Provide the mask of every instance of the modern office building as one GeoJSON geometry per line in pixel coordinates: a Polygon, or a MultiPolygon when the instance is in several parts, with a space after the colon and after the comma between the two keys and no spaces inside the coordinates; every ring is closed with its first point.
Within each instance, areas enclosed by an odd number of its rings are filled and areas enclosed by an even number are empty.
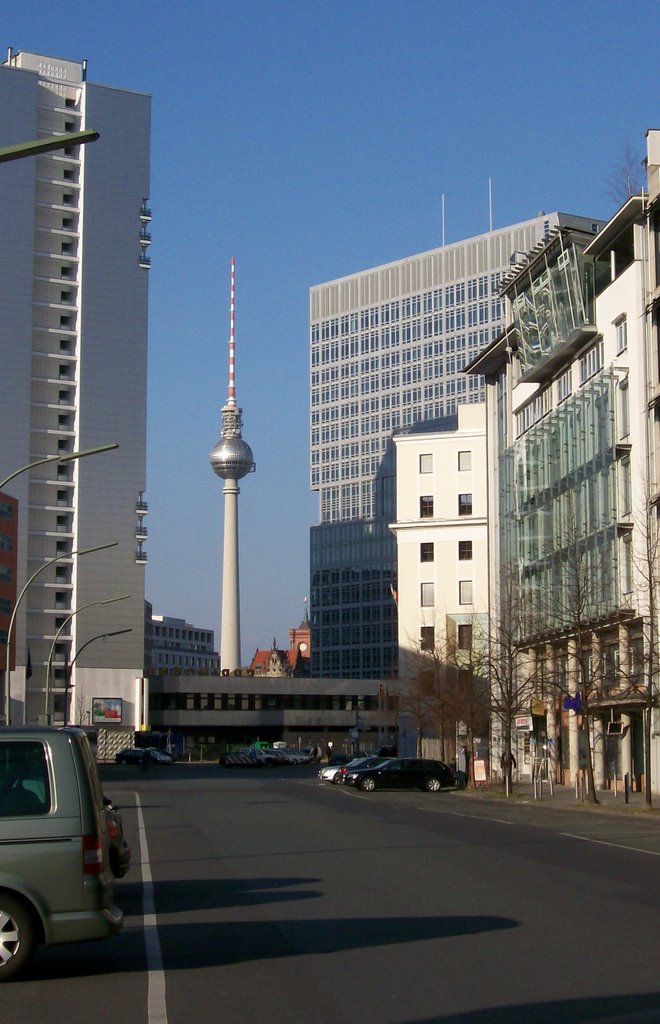
{"type": "Polygon", "coordinates": [[[389,678],[398,674],[397,610],[391,591],[396,590],[396,541],[388,526],[395,520],[395,464],[392,434],[422,421],[434,421],[455,413],[460,404],[484,401],[483,378],[465,376],[462,369],[501,332],[504,306],[498,290],[500,280],[518,256],[544,240],[557,225],[567,223],[591,227],[591,221],[553,213],[314,287],[310,291],[310,484],[319,493],[320,523],[311,529],[310,549],[312,644],[312,674],[317,677],[389,678]]]}
{"type": "Polygon", "coordinates": [[[216,674],[220,671],[219,656],[214,647],[214,631],[188,623],[183,619],[154,614],[150,603],[145,601],[145,675],[158,675],[184,672],[190,674],[200,675],[208,673],[216,674]]]}
{"type": "MultiPolygon", "coordinates": [[[[594,775],[588,791],[623,783],[660,789],[657,682],[658,662],[658,511],[660,507],[660,131],[647,134],[648,192],[631,196],[597,233],[561,226],[520,262],[501,286],[508,310],[506,330],[468,369],[487,380],[491,607],[497,621],[506,622],[508,606],[518,610],[509,623],[515,640],[514,681],[526,704],[511,736],[520,770],[530,774],[541,751],[546,751],[554,777],[577,785],[584,770],[594,775]]],[[[495,743],[506,742],[501,719],[493,730],[495,743]]]]}
{"type": "Polygon", "coordinates": [[[34,722],[47,713],[55,723],[89,720],[91,698],[113,697],[122,701],[124,721],[139,721],[139,680],[143,673],[145,491],[148,249],[149,242],[150,98],[146,95],[88,81],[86,63],[10,50],[0,69],[0,147],[93,128],[101,134],[99,140],[1,164],[0,325],[0,478],[38,461],[117,443],[118,449],[67,462],[47,462],[16,477],[5,489],[19,501],[17,569],[19,591],[34,576],[17,610],[15,635],[16,667],[9,681],[11,723],[34,722]],[[32,673],[25,673],[28,650],[32,673]]]}

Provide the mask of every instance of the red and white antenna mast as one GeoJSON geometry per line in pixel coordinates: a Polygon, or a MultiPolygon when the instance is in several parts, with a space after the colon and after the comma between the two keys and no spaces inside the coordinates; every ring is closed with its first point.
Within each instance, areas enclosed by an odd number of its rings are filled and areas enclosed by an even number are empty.
{"type": "Polygon", "coordinates": [[[228,405],[232,406],[236,406],[235,379],[235,258],[231,257],[231,264],[230,293],[230,324],[229,347],[229,374],[228,397],[228,405]]]}

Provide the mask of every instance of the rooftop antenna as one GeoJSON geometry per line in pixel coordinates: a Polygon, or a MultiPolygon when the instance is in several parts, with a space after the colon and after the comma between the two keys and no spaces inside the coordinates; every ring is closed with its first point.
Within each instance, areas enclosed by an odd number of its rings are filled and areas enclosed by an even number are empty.
{"type": "Polygon", "coordinates": [[[229,346],[229,367],[228,400],[227,405],[235,408],[236,402],[235,379],[235,258],[232,256],[230,271],[230,323],[229,346]]]}

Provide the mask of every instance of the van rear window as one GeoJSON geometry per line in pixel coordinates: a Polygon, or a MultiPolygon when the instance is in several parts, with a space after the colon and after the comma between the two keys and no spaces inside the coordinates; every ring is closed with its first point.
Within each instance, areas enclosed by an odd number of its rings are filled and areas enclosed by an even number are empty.
{"type": "Polygon", "coordinates": [[[0,817],[11,817],[47,814],[51,806],[51,799],[45,751],[43,744],[35,741],[4,741],[0,739],[0,817]]]}

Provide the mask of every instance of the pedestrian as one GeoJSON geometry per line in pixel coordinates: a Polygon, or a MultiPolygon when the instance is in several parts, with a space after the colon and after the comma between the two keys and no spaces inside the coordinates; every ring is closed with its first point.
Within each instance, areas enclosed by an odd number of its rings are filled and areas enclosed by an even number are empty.
{"type": "Polygon", "coordinates": [[[517,763],[514,755],[512,751],[503,751],[500,762],[503,775],[509,775],[511,769],[515,770],[517,766],[517,763]]]}
{"type": "Polygon", "coordinates": [[[463,745],[459,751],[457,762],[458,773],[460,788],[466,788],[468,784],[469,778],[470,752],[467,746],[463,745]]]}

